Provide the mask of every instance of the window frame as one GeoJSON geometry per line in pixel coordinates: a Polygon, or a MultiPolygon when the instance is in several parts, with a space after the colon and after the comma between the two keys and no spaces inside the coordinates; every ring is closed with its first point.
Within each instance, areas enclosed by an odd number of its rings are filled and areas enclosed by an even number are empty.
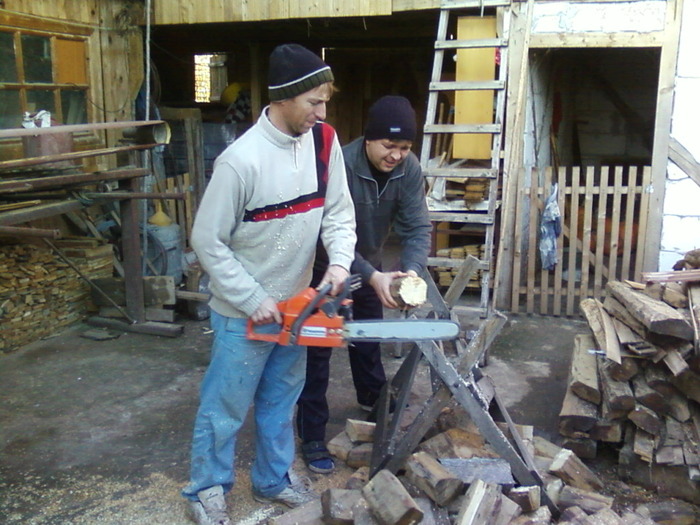
{"type": "Polygon", "coordinates": [[[28,109],[28,92],[42,90],[51,92],[53,104],[52,119],[64,125],[62,94],[72,91],[84,92],[85,114],[84,122],[71,122],[75,123],[89,123],[94,115],[94,109],[90,103],[92,90],[90,70],[90,38],[93,30],[67,23],[61,23],[25,16],[12,17],[0,16],[0,32],[12,34],[17,82],[0,82],[0,91],[18,91],[20,110],[19,122],[28,109]],[[51,62],[51,82],[27,82],[24,64],[25,51],[22,47],[22,35],[34,35],[47,38],[50,46],[51,62]],[[79,58],[84,69],[77,75],[83,82],[57,82],[62,58],[57,51],[58,41],[75,42],[82,44],[79,58]]]}

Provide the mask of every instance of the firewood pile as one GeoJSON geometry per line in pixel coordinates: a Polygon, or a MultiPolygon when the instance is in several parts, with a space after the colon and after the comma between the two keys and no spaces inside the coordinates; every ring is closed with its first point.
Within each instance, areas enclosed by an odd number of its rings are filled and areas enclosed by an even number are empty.
{"type": "Polygon", "coordinates": [[[563,445],[583,458],[595,458],[599,444],[608,443],[618,452],[619,472],[642,485],[667,495],[680,497],[696,503],[700,502],[700,360],[698,340],[698,321],[700,317],[700,271],[695,282],[680,283],[671,280],[682,274],[684,279],[691,273],[686,271],[664,276],[665,282],[640,283],[612,281],[606,285],[607,295],[603,302],[587,298],[580,303],[592,333],[576,336],[566,394],[560,414],[559,430],[564,438],[563,445]]]}
{"type": "Polygon", "coordinates": [[[462,200],[468,205],[478,203],[488,199],[489,186],[490,182],[487,178],[468,178],[464,179],[456,178],[446,178],[445,198],[449,201],[462,200]]]}
{"type": "MultiPolygon", "coordinates": [[[[27,244],[0,245],[0,339],[0,350],[6,352],[51,334],[57,330],[81,319],[87,314],[90,304],[90,287],[69,265],[47,247],[27,244]]],[[[101,244],[95,239],[81,238],[53,241],[63,254],[88,278],[112,276],[112,245],[101,244]]]]}
{"type": "Polygon", "coordinates": [[[645,503],[636,508],[618,512],[613,509],[614,498],[600,493],[604,482],[572,452],[536,435],[532,426],[516,425],[516,429],[535,462],[535,466],[543,480],[543,486],[518,486],[512,476],[508,462],[498,456],[471,423],[455,426],[454,409],[445,409],[438,419],[433,434],[423,441],[397,474],[381,469],[369,480],[369,467],[372,453],[375,423],[348,419],[344,431],[329,441],[328,450],[340,461],[355,469],[343,488],[326,488],[319,500],[287,512],[270,520],[271,525],[307,525],[324,523],[341,524],[391,525],[419,523],[438,524],[481,525],[501,524],[524,525],[574,524],[581,525],[648,525],[665,522],[671,516],[677,520],[672,523],[695,523],[694,507],[681,502],[645,503]],[[542,489],[557,506],[560,514],[557,518],[545,503],[542,489]]]}
{"type": "MultiPolygon", "coordinates": [[[[470,255],[478,259],[483,259],[484,253],[484,244],[471,244],[462,246],[440,249],[436,251],[436,256],[459,260],[465,259],[470,255]]],[[[459,265],[452,268],[444,267],[436,267],[435,269],[437,276],[437,284],[440,286],[449,287],[459,270],[459,265]]],[[[478,289],[480,286],[481,271],[479,270],[473,274],[466,287],[469,289],[478,289]]]]}

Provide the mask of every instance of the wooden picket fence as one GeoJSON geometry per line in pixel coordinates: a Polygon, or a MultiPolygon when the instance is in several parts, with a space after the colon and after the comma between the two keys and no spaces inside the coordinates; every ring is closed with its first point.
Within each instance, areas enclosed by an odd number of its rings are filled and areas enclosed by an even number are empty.
{"type": "Polygon", "coordinates": [[[562,167],[557,170],[548,167],[542,172],[533,171],[530,177],[520,176],[519,182],[513,245],[515,246],[512,273],[511,311],[560,316],[579,316],[579,304],[582,299],[590,297],[601,299],[605,296],[605,284],[610,280],[639,279],[645,246],[644,240],[649,206],[649,194],[644,190],[650,186],[651,167],[647,166],[606,166],[602,167],[562,167]],[[562,220],[562,232],[557,241],[557,263],[553,270],[546,271],[541,268],[539,248],[541,214],[554,182],[558,185],[558,204],[562,220]]]}

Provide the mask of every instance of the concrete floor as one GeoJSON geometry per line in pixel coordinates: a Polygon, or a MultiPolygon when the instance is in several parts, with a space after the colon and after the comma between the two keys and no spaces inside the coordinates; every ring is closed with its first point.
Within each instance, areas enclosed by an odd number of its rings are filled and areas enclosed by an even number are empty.
{"type": "MultiPolygon", "coordinates": [[[[210,342],[207,321],[180,320],[185,326],[185,335],[175,339],[128,333],[112,340],[98,342],[80,336],[90,327],[80,324],[52,338],[40,341],[0,358],[0,524],[186,524],[185,505],[178,493],[187,480],[189,445],[199,383],[207,365],[210,342]]],[[[487,371],[494,380],[515,422],[534,425],[539,433],[557,441],[556,426],[575,334],[587,331],[585,323],[565,319],[512,316],[489,352],[487,371]]],[[[240,439],[237,458],[238,483],[227,497],[234,523],[254,525],[283,510],[275,506],[262,506],[251,499],[248,472],[251,460],[252,422],[248,422],[240,439]]],[[[356,404],[345,351],[334,352],[330,396],[332,419],[327,430],[329,438],[342,431],[346,419],[364,417],[356,404]]],[[[309,475],[319,493],[326,488],[343,486],[351,470],[341,464],[332,476],[310,475],[299,458],[296,465],[301,474],[309,475]]],[[[390,377],[403,361],[385,349],[385,366],[390,377]]]]}

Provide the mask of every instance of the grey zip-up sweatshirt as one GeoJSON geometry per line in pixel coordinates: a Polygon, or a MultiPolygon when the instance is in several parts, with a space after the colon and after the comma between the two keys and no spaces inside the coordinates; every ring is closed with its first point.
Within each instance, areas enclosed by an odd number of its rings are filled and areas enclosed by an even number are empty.
{"type": "Polygon", "coordinates": [[[348,189],[341,149],[333,128],[322,123],[331,148],[328,155],[327,181],[324,194],[317,176],[317,156],[312,131],[295,138],[282,133],[268,120],[266,108],[255,125],[233,143],[216,159],[213,174],[200,204],[192,230],[192,245],[205,271],[209,274],[212,297],[210,305],[214,311],[229,317],[249,317],[268,295],[277,301],[291,297],[309,285],[318,235],[330,257],[330,264],[337,264],[349,270],[353,259],[356,239],[353,207],[348,189]]]}
{"type": "Polygon", "coordinates": [[[431,243],[431,225],[425,198],[425,182],[418,158],[411,152],[402,163],[389,173],[389,179],[380,194],[378,184],[372,175],[364,147],[364,137],[360,137],[343,147],[348,183],[355,207],[357,240],[355,258],[351,272],[361,274],[364,283],[368,282],[373,272],[381,267],[383,248],[392,228],[399,238],[401,246],[400,267],[402,271],[414,270],[419,274],[426,265],[431,243]]]}

